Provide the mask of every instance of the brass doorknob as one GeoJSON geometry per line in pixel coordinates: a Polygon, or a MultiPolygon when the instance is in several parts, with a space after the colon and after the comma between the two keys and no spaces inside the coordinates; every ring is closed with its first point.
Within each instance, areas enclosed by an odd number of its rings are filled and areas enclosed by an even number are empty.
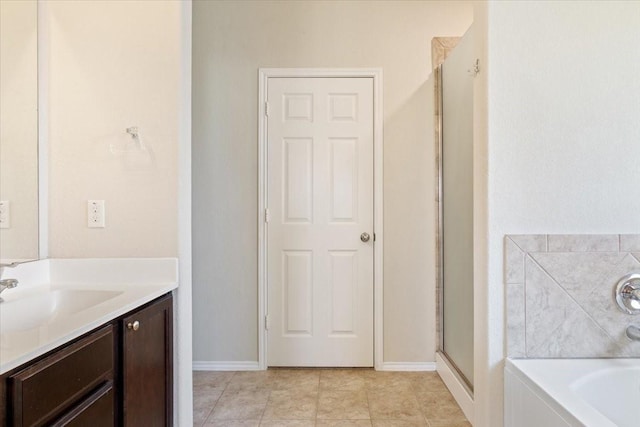
{"type": "Polygon", "coordinates": [[[140,326],[140,322],[138,321],[131,322],[130,321],[127,325],[127,329],[135,331],[139,331],[138,330],[140,326]]]}
{"type": "Polygon", "coordinates": [[[370,235],[367,233],[365,232],[361,234],[360,239],[363,242],[368,242],[370,239],[370,235]]]}

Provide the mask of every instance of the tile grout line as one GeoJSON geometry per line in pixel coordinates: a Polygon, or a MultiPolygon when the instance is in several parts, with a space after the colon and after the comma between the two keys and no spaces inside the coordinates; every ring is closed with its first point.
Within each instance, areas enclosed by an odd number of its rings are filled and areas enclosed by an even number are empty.
{"type": "Polygon", "coordinates": [[[371,408],[369,396],[369,390],[367,386],[366,387],[366,382],[365,380],[364,389],[365,394],[367,401],[367,407],[369,414],[370,425],[373,426],[373,415],[371,411],[371,408]]]}
{"type": "MultiPolygon", "coordinates": [[[[610,339],[612,343],[615,343],[616,341],[604,328],[573,296],[561,285],[557,279],[553,277],[550,273],[539,264],[538,261],[529,255],[529,257],[532,261],[547,277],[551,279],[554,284],[575,303],[580,310],[594,323],[596,327],[610,339]]],[[[561,328],[563,324],[561,324],[553,330],[548,336],[549,337],[561,328]]],[[[537,350],[545,343],[541,343],[536,349],[537,350]]]]}
{"type": "MultiPolygon", "coordinates": [[[[259,420],[258,425],[258,426],[262,426],[264,420],[264,416],[267,408],[271,399],[272,389],[272,388],[271,384],[268,388],[268,394],[266,403],[259,420]]],[[[268,370],[268,367],[267,369],[265,372],[269,371],[268,370]]]]}
{"type": "MultiPolygon", "coordinates": [[[[225,384],[222,392],[218,399],[217,399],[215,404],[214,407],[211,412],[210,416],[212,415],[215,408],[216,408],[220,400],[224,394],[227,390],[228,387],[231,383],[237,374],[237,371],[233,371],[233,373],[230,379],[225,384]]],[[[206,420],[205,423],[206,425],[206,420]]]]}
{"type": "Polygon", "coordinates": [[[322,372],[323,371],[319,371],[318,378],[317,391],[316,404],[314,422],[314,426],[317,426],[318,420],[318,414],[320,399],[320,383],[322,372]]]}
{"type": "MultiPolygon", "coordinates": [[[[525,264],[523,270],[523,298],[522,302],[524,317],[524,329],[523,333],[524,337],[524,356],[528,358],[527,333],[527,273],[527,266],[526,257],[529,255],[526,252],[525,257],[525,264]]],[[[548,250],[548,237],[549,236],[545,235],[545,241],[547,252],[548,250]]]]}
{"type": "Polygon", "coordinates": [[[418,408],[422,417],[422,418],[426,425],[428,427],[430,426],[430,423],[422,408],[422,406],[419,401],[418,398],[416,387],[415,388],[413,382],[411,382],[410,389],[411,387],[412,394],[418,406],[418,408]]]}
{"type": "MultiPolygon", "coordinates": [[[[532,257],[528,252],[527,256],[531,261],[537,267],[565,294],[584,312],[585,311],[582,307],[568,292],[550,273],[539,264],[537,260],[532,257]]],[[[532,349],[531,353],[536,353],[537,350],[546,344],[547,340],[557,331],[563,326],[560,324],[547,334],[547,336],[543,342],[538,344],[538,346],[532,349]]],[[[526,353],[527,357],[529,357],[528,350],[526,353]]],[[[526,292],[525,294],[525,305],[526,303],[526,292]]],[[[526,327],[526,318],[525,320],[525,329],[526,327]]],[[[526,342],[526,336],[525,337],[525,344],[526,342]]],[[[526,328],[524,333],[526,334],[526,328]]],[[[526,311],[526,305],[525,308],[526,311]]]]}
{"type": "MultiPolygon", "coordinates": [[[[206,425],[209,418],[212,414],[220,399],[224,393],[228,384],[228,382],[226,382],[220,395],[215,401],[215,402],[207,412],[207,414],[199,425],[200,427],[204,427],[206,425]]],[[[195,387],[194,385],[193,390],[195,392],[195,387]]],[[[194,394],[194,402],[195,400],[195,393],[194,394]]]]}
{"type": "MultiPolygon", "coordinates": [[[[558,236],[558,234],[543,234],[540,236],[544,236],[544,250],[541,252],[548,253],[552,252],[550,249],[550,238],[556,236],[558,236]]],[[[530,251],[526,251],[527,255],[529,252],[530,251]]]]}

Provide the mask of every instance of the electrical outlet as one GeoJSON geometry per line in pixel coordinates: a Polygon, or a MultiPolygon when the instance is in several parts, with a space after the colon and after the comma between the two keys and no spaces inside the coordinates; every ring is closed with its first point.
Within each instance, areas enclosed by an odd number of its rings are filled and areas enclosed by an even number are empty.
{"type": "Polygon", "coordinates": [[[8,201],[0,201],[0,229],[7,229],[11,227],[10,221],[11,217],[10,216],[10,202],[8,201]]]}
{"type": "Polygon", "coordinates": [[[88,224],[87,224],[89,228],[105,228],[105,200],[88,200],[87,204],[88,224]]]}

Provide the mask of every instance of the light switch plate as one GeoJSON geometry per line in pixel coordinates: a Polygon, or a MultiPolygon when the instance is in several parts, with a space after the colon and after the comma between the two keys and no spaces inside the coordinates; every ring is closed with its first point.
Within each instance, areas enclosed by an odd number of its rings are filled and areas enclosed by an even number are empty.
{"type": "Polygon", "coordinates": [[[7,229],[11,227],[10,203],[9,201],[0,201],[0,229],[7,229]]]}
{"type": "Polygon", "coordinates": [[[105,228],[105,200],[88,200],[87,205],[87,215],[88,221],[87,226],[90,228],[105,228]]]}

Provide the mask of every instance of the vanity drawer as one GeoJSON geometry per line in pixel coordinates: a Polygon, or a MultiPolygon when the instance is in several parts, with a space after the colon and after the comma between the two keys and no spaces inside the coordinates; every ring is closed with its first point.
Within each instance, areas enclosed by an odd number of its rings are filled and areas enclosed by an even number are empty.
{"type": "Polygon", "coordinates": [[[10,377],[9,381],[13,406],[12,420],[14,426],[38,426],[49,422],[83,399],[92,390],[104,383],[114,379],[114,337],[113,326],[109,325],[58,351],[10,377]]]}
{"type": "Polygon", "coordinates": [[[95,427],[113,427],[115,423],[115,406],[113,384],[110,380],[102,386],[83,401],[74,407],[59,420],[52,424],[52,427],[84,427],[88,426],[95,427]]]}

